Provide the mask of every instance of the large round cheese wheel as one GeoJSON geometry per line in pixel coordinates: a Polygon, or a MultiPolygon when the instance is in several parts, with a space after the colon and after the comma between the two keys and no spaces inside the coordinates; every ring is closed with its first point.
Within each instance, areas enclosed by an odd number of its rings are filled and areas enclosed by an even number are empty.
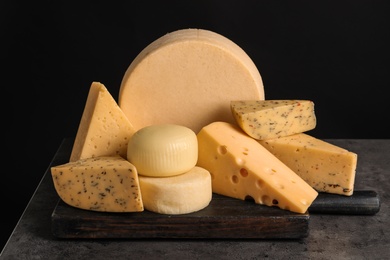
{"type": "Polygon", "coordinates": [[[183,125],[189,127],[196,133],[204,126],[215,121],[222,121],[235,123],[230,108],[230,100],[264,100],[264,89],[261,76],[255,64],[242,48],[229,39],[217,33],[202,29],[181,29],[167,34],[159,38],[150,44],[137,55],[128,68],[122,80],[119,93],[118,104],[133,125],[136,130],[149,125],[166,123],[183,125]]]}

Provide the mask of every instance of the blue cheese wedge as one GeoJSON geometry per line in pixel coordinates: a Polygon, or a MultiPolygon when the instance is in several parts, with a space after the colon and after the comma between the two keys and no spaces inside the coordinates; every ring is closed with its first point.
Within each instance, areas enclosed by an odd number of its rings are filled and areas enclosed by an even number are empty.
{"type": "Polygon", "coordinates": [[[316,117],[314,109],[314,103],[309,100],[239,100],[235,101],[231,101],[231,107],[232,113],[237,123],[242,129],[246,133],[253,138],[258,140],[262,140],[281,137],[304,132],[314,129],[316,125],[316,117]]]}
{"type": "Polygon", "coordinates": [[[134,165],[117,154],[116,156],[103,156],[83,159],[56,166],[51,167],[51,173],[55,189],[61,199],[69,205],[77,208],[94,211],[109,212],[139,212],[144,210],[137,171],[134,165]]]}

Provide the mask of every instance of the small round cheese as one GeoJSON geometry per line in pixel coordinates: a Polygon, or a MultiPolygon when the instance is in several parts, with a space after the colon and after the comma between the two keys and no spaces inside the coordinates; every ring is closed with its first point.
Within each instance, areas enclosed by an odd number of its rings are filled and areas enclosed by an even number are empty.
{"type": "Polygon", "coordinates": [[[145,209],[154,212],[162,214],[185,214],[198,211],[208,206],[212,198],[212,190],[211,175],[206,169],[196,166],[189,171],[180,175],[162,178],[139,176],[139,180],[143,203],[145,209]]]}
{"type": "Polygon", "coordinates": [[[135,132],[129,141],[128,145],[127,158],[132,164],[136,166],[139,175],[158,177],[164,177],[177,175],[188,171],[196,165],[198,156],[198,146],[196,134],[190,128],[183,126],[170,124],[155,125],[147,126],[135,132]]]}
{"type": "Polygon", "coordinates": [[[196,134],[204,126],[215,121],[235,122],[230,109],[230,100],[264,100],[264,90],[261,76],[254,63],[241,47],[229,39],[217,33],[202,29],[182,29],[167,34],[159,38],[150,44],[137,55],[128,68],[122,80],[119,92],[118,104],[129,119],[136,130],[149,125],[166,123],[182,125],[191,128],[196,134]]]}

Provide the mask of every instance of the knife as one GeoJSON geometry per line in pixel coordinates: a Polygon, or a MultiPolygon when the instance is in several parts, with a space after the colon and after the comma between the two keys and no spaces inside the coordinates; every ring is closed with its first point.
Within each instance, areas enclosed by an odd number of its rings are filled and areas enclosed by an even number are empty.
{"type": "Polygon", "coordinates": [[[318,214],[333,214],[356,215],[373,215],[379,212],[381,203],[379,196],[377,192],[372,190],[355,190],[352,196],[347,196],[335,194],[320,192],[316,199],[312,203],[308,210],[309,213],[318,214]]]}

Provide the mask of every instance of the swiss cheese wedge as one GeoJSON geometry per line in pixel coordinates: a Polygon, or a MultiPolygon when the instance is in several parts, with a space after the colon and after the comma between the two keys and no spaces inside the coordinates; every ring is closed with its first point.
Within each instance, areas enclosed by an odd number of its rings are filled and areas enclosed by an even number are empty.
{"type": "Polygon", "coordinates": [[[177,124],[191,128],[196,134],[203,126],[215,121],[224,121],[233,123],[234,119],[230,110],[230,101],[234,99],[264,99],[264,90],[261,76],[256,66],[244,50],[231,40],[221,35],[211,31],[202,29],[181,29],[167,34],[157,39],[140,52],[127,69],[121,83],[118,101],[119,105],[125,114],[131,121],[136,130],[152,124],[177,124]]]}
{"type": "Polygon", "coordinates": [[[315,190],[300,177],[254,139],[249,136],[237,126],[226,122],[215,122],[203,127],[197,136],[199,148],[198,163],[197,165],[204,168],[209,171],[212,177],[212,186],[213,192],[219,194],[243,200],[249,198],[253,199],[256,203],[271,206],[276,206],[282,209],[288,210],[299,213],[305,213],[318,194],[315,190]]]}

